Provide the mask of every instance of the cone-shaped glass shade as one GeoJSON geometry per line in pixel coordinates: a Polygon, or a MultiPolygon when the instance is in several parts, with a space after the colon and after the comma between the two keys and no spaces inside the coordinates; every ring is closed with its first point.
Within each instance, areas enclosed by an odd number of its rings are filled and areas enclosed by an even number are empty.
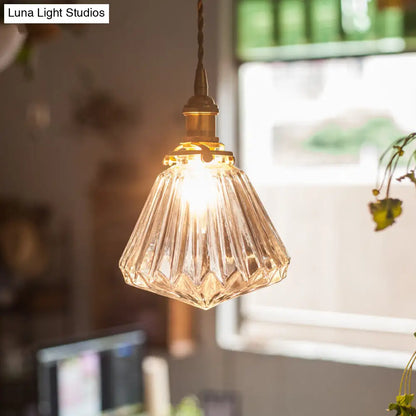
{"type": "Polygon", "coordinates": [[[285,249],[256,193],[245,174],[230,163],[226,158],[216,157],[209,163],[204,163],[199,155],[182,157],[172,166],[158,176],[120,261],[120,267],[127,283],[136,287],[179,300],[207,310],[221,302],[280,281],[286,276],[289,259],[285,249]]]}

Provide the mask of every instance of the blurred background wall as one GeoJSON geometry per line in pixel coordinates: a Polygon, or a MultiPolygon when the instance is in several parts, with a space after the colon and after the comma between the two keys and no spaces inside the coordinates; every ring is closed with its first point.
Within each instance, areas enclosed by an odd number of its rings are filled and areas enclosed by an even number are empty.
{"type": "MultiPolygon", "coordinates": [[[[0,74],[0,195],[48,205],[59,223],[69,228],[71,237],[70,259],[67,263],[71,284],[70,308],[71,320],[69,332],[73,334],[86,333],[92,326],[91,303],[97,290],[91,285],[94,268],[92,193],[104,163],[114,160],[137,164],[137,184],[145,195],[162,167],[161,162],[166,151],[174,147],[184,130],[181,109],[192,91],[196,50],[194,4],[188,0],[165,1],[155,0],[111,2],[111,25],[91,26],[77,36],[67,32],[39,47],[34,78],[29,80],[17,64],[0,74]],[[74,126],[74,110],[77,97],[83,94],[85,73],[97,88],[107,91],[135,114],[134,126],[107,140],[96,134],[82,132],[74,126]],[[31,119],[31,108],[41,105],[47,108],[51,116],[50,126],[40,130],[31,119]]],[[[196,352],[187,359],[170,359],[171,386],[174,402],[188,394],[208,390],[233,390],[241,395],[243,415],[328,415],[336,413],[340,416],[355,414],[380,415],[393,397],[401,372],[395,370],[223,351],[217,347],[215,339],[215,311],[197,312],[198,344],[196,352]]],[[[206,62],[212,94],[216,92],[220,36],[217,22],[222,6],[221,0],[212,0],[206,3],[206,62]]],[[[108,301],[107,310],[117,310],[119,304],[108,301]]],[[[117,284],[124,285],[120,274],[117,284]]],[[[48,330],[44,329],[46,339],[48,330]]]]}

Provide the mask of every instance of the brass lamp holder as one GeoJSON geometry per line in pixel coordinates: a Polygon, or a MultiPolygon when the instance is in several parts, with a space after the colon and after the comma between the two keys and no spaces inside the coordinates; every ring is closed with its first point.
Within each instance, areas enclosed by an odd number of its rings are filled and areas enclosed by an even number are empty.
{"type": "Polygon", "coordinates": [[[165,156],[164,160],[164,164],[169,166],[173,165],[181,159],[185,160],[184,156],[201,155],[202,162],[211,163],[214,159],[234,164],[233,152],[223,150],[225,146],[221,144],[216,136],[216,120],[219,110],[213,98],[208,95],[208,81],[206,71],[203,64],[204,50],[203,44],[204,40],[203,27],[204,27],[203,8],[203,0],[198,0],[198,62],[195,75],[194,88],[194,94],[185,105],[183,109],[183,114],[186,120],[186,135],[183,141],[172,153],[165,156]]]}

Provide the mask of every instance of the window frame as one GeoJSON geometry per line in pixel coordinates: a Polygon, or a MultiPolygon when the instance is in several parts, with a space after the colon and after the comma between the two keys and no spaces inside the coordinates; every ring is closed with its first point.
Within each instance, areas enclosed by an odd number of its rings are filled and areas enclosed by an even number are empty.
{"type": "MultiPolygon", "coordinates": [[[[314,310],[304,310],[293,308],[253,308],[243,311],[241,306],[242,302],[238,299],[234,299],[219,305],[216,309],[216,336],[217,342],[221,348],[228,350],[315,360],[325,360],[343,363],[401,369],[409,357],[409,352],[356,347],[331,343],[279,340],[273,338],[261,343],[251,340],[241,334],[240,329],[242,322],[251,316],[262,317],[270,322],[291,324],[300,326],[305,325],[312,325],[316,327],[348,329],[367,331],[374,331],[388,335],[401,334],[412,334],[416,327],[416,320],[397,318],[335,312],[325,312],[314,310]]],[[[217,94],[218,102],[223,114],[227,114],[227,117],[219,117],[218,127],[220,135],[226,146],[232,148],[238,156],[239,144],[238,140],[239,126],[239,104],[238,71],[241,64],[235,57],[234,48],[235,29],[230,31],[230,27],[235,28],[235,18],[236,0],[223,0],[218,8],[219,35],[218,40],[218,65],[217,94]]]]}

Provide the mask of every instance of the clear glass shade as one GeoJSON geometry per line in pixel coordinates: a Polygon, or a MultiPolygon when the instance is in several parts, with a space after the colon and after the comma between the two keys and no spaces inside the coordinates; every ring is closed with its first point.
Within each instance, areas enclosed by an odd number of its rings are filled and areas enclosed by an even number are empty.
{"type": "Polygon", "coordinates": [[[128,243],[120,260],[120,267],[127,284],[179,300],[203,309],[208,309],[224,301],[280,281],[286,277],[289,257],[262,204],[244,172],[235,167],[227,158],[216,157],[209,163],[202,162],[200,155],[179,157],[173,165],[158,176],[128,243]]]}

